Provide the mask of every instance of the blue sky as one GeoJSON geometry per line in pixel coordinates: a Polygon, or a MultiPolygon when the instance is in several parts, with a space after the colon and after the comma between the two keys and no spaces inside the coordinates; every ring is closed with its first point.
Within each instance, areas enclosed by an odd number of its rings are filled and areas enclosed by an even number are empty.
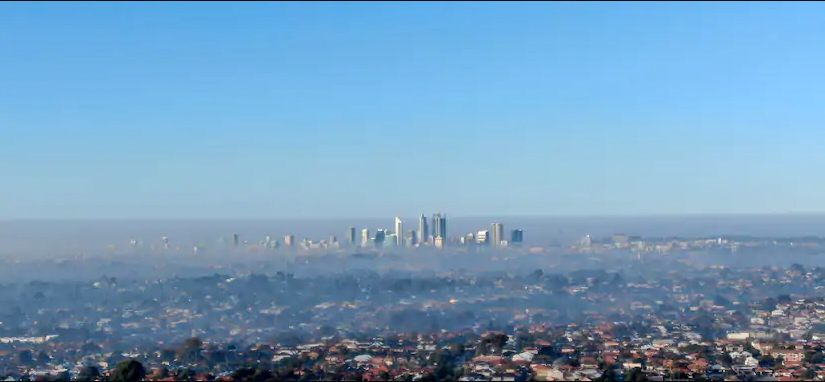
{"type": "Polygon", "coordinates": [[[435,2],[359,3],[72,3],[0,2],[0,218],[201,218],[375,217],[444,211],[452,216],[824,212],[825,72],[825,4],[810,2],[582,3],[439,3],[435,2]]]}

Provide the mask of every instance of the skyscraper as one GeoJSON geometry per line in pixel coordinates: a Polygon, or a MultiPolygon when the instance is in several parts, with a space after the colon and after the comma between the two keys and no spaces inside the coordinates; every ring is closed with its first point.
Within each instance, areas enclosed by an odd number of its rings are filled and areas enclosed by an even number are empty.
{"type": "Polygon", "coordinates": [[[374,241],[376,248],[382,248],[386,237],[386,233],[384,229],[378,229],[375,235],[374,241]]]}
{"type": "Polygon", "coordinates": [[[503,224],[499,223],[492,223],[492,230],[491,234],[492,238],[492,246],[495,248],[501,248],[503,244],[501,244],[504,239],[504,229],[503,224]]]}
{"type": "Polygon", "coordinates": [[[489,231],[485,230],[481,231],[478,231],[476,235],[476,242],[481,245],[488,245],[490,240],[490,236],[489,231]]]}
{"type": "Polygon", "coordinates": [[[396,241],[396,245],[400,247],[404,245],[404,236],[403,225],[402,221],[400,217],[395,217],[395,229],[396,241]]]}
{"type": "Polygon", "coordinates": [[[369,245],[370,241],[370,237],[369,230],[368,228],[364,228],[361,233],[361,245],[362,247],[366,247],[369,245]]]}
{"type": "Polygon", "coordinates": [[[239,242],[239,236],[237,233],[233,233],[232,236],[232,245],[234,246],[238,246],[239,242]]]}
{"type": "Polygon", "coordinates": [[[432,242],[434,243],[434,239],[438,236],[438,229],[440,218],[437,214],[434,214],[431,219],[431,223],[430,228],[431,231],[430,236],[432,238],[432,242]]]}
{"type": "Polygon", "coordinates": [[[446,241],[448,237],[447,232],[447,218],[446,214],[445,214],[441,217],[440,228],[439,232],[441,237],[445,239],[445,241],[446,241]]]}
{"type": "Polygon", "coordinates": [[[418,236],[418,241],[419,243],[423,243],[427,241],[428,239],[428,229],[427,220],[424,214],[422,214],[419,219],[418,236]]]}
{"type": "Polygon", "coordinates": [[[511,243],[515,244],[519,244],[523,242],[523,231],[519,229],[516,229],[511,231],[510,240],[511,243]]]}
{"type": "Polygon", "coordinates": [[[432,229],[433,233],[433,237],[441,237],[445,239],[447,238],[446,214],[442,216],[441,214],[435,214],[432,219],[433,221],[433,225],[432,229]]]}
{"type": "Polygon", "coordinates": [[[356,228],[354,227],[349,227],[347,237],[347,243],[352,246],[354,246],[356,242],[356,228]]]}
{"type": "Polygon", "coordinates": [[[411,247],[415,246],[417,242],[416,231],[414,230],[408,230],[405,238],[405,242],[406,246],[411,247]]]}

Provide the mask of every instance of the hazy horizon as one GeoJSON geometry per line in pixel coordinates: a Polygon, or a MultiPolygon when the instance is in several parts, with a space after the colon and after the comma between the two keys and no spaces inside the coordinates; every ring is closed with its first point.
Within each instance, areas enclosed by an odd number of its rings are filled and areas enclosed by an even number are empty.
{"type": "MultiPolygon", "coordinates": [[[[318,240],[334,235],[342,241],[348,227],[376,229],[393,229],[393,215],[384,218],[320,219],[138,219],[98,220],[94,219],[0,220],[0,249],[30,250],[35,252],[48,248],[98,247],[105,245],[121,245],[131,239],[157,241],[163,236],[169,237],[172,244],[186,247],[197,244],[212,245],[234,233],[240,234],[241,240],[256,242],[268,234],[279,239],[288,234],[295,235],[296,239],[308,238],[318,240]]],[[[742,235],[781,237],[798,236],[825,236],[825,214],[769,214],[655,216],[567,217],[453,217],[447,211],[449,236],[460,236],[467,233],[490,229],[492,222],[503,223],[505,231],[520,229],[524,231],[526,243],[540,245],[579,238],[585,235],[606,236],[617,234],[628,234],[649,237],[690,237],[742,235]]],[[[417,229],[418,216],[402,216],[406,229],[417,229]]]]}

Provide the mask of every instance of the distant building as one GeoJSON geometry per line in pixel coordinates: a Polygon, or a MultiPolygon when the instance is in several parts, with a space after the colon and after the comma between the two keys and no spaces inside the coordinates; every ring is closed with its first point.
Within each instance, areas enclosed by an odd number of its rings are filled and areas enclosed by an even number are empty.
{"type": "Polygon", "coordinates": [[[468,245],[472,245],[476,244],[475,237],[475,236],[472,232],[470,233],[469,233],[463,237],[464,244],[468,245]]]}
{"type": "Polygon", "coordinates": [[[378,229],[373,240],[376,247],[379,248],[383,247],[386,237],[386,231],[383,229],[378,229]]]}
{"type": "Polygon", "coordinates": [[[445,240],[443,237],[439,236],[440,237],[436,237],[434,243],[435,247],[440,249],[444,247],[445,241],[445,240]]]}
{"type": "Polygon", "coordinates": [[[418,236],[418,241],[419,243],[423,243],[427,241],[429,236],[427,220],[424,214],[422,214],[419,219],[418,236]]]}
{"type": "Polygon", "coordinates": [[[239,242],[239,236],[237,233],[233,233],[231,237],[231,240],[232,246],[238,246],[239,242]]]}
{"type": "Polygon", "coordinates": [[[286,235],[284,238],[284,244],[286,247],[290,247],[290,248],[294,246],[294,240],[295,240],[293,235],[286,235]]]}
{"type": "Polygon", "coordinates": [[[441,214],[435,214],[432,219],[433,223],[432,228],[433,233],[432,234],[434,238],[443,237],[446,241],[447,237],[447,226],[446,213],[443,217],[441,214]]]}
{"type": "Polygon", "coordinates": [[[586,235],[585,237],[580,240],[580,246],[584,248],[590,248],[592,244],[592,239],[590,235],[586,235]]]}
{"type": "Polygon", "coordinates": [[[478,231],[476,235],[476,240],[477,244],[484,245],[485,245],[489,244],[490,238],[489,231],[485,230],[481,231],[478,231]]]}
{"type": "Polygon", "coordinates": [[[355,245],[356,241],[356,228],[354,227],[349,227],[348,231],[347,232],[347,243],[350,245],[355,245]]]}
{"type": "Polygon", "coordinates": [[[510,238],[509,242],[513,244],[518,244],[523,243],[523,231],[519,229],[514,229],[516,230],[512,230],[510,234],[510,238]]]}
{"type": "Polygon", "coordinates": [[[368,228],[364,228],[361,233],[361,246],[366,248],[369,244],[371,239],[370,237],[370,233],[368,228]]]}
{"type": "Polygon", "coordinates": [[[438,236],[437,229],[440,219],[440,217],[435,214],[434,214],[431,219],[429,240],[430,241],[434,244],[434,239],[438,236]]]}
{"type": "Polygon", "coordinates": [[[396,245],[400,247],[404,245],[403,242],[404,238],[403,223],[400,217],[395,217],[395,227],[396,245]]]}
{"type": "Polygon", "coordinates": [[[405,239],[406,245],[409,247],[415,246],[417,243],[416,231],[414,230],[408,230],[405,239]]]}
{"type": "Polygon", "coordinates": [[[504,239],[504,229],[503,224],[499,223],[493,223],[491,233],[492,239],[491,237],[492,246],[495,248],[501,248],[502,246],[501,244],[504,239]]]}

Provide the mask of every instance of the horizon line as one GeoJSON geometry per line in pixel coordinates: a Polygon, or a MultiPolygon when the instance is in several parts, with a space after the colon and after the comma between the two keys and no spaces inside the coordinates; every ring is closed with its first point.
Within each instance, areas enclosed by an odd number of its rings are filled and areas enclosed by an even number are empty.
{"type": "MultiPolygon", "coordinates": [[[[491,219],[500,219],[504,218],[511,219],[561,219],[604,218],[608,219],[623,218],[673,218],[720,217],[784,217],[825,216],[825,211],[814,211],[812,212],[702,212],[680,213],[636,214],[545,214],[485,215],[447,215],[450,220],[491,219]]],[[[404,215],[369,217],[365,216],[361,217],[88,217],[84,218],[38,217],[0,217],[0,222],[42,222],[73,221],[292,221],[329,221],[352,220],[376,220],[391,219],[395,217],[403,217],[404,215]]],[[[415,214],[411,219],[420,217],[420,214],[415,214]]]]}

